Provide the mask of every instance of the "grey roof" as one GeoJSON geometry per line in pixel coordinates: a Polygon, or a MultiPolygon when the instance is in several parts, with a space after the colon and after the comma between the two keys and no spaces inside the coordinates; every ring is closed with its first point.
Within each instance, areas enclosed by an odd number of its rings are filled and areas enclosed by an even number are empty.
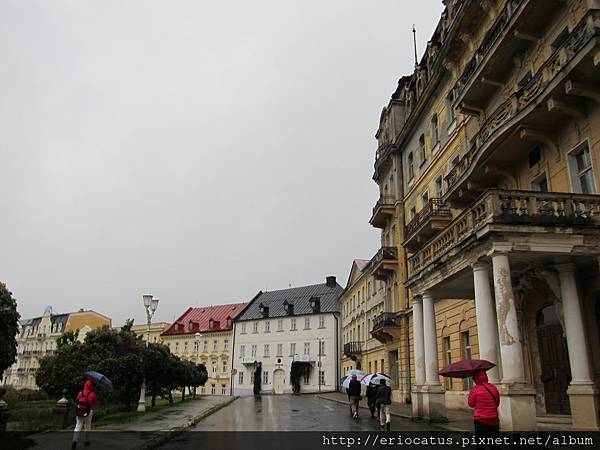
{"type": "Polygon", "coordinates": [[[336,282],[334,287],[327,286],[326,283],[320,284],[259,293],[237,317],[234,321],[240,321],[262,319],[264,318],[258,309],[261,303],[269,308],[268,318],[288,316],[283,307],[284,301],[294,304],[293,315],[301,315],[314,314],[310,305],[311,297],[320,297],[320,312],[340,312],[339,298],[344,289],[336,282]]]}
{"type": "MultiPolygon", "coordinates": [[[[60,323],[64,325],[67,323],[70,313],[64,313],[62,314],[55,314],[51,315],[50,319],[52,324],[60,323]]],[[[36,327],[41,321],[42,317],[35,317],[37,318],[24,319],[20,320],[20,324],[22,327],[29,326],[36,327]]]]}

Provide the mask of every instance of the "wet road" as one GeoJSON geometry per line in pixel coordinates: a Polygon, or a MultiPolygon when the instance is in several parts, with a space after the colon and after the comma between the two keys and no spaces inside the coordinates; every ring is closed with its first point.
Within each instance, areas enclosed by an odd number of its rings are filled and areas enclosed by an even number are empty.
{"type": "MultiPolygon", "coordinates": [[[[194,431],[367,431],[380,430],[377,421],[370,418],[370,413],[366,410],[360,410],[361,418],[357,421],[352,420],[349,413],[349,407],[335,402],[319,398],[315,395],[302,395],[298,396],[286,395],[277,396],[271,395],[257,398],[253,397],[242,397],[235,401],[227,407],[210,416],[198,424],[194,431]]],[[[409,420],[392,416],[392,430],[399,431],[422,431],[426,429],[425,425],[416,423],[409,420]]]]}

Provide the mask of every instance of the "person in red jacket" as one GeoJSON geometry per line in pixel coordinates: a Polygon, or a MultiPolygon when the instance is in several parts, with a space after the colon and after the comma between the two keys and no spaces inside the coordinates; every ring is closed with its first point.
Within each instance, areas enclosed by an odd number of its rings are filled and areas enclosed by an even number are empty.
{"type": "Polygon", "coordinates": [[[76,425],[74,431],[72,443],[72,449],[76,449],[80,432],[83,427],[84,431],[84,446],[90,446],[89,435],[89,431],[91,431],[91,426],[94,409],[97,404],[97,397],[94,391],[94,383],[90,380],[86,380],[83,390],[78,393],[76,407],[76,425]]]}
{"type": "MultiPolygon", "coordinates": [[[[485,445],[479,445],[479,438],[497,438],[499,434],[499,423],[498,408],[500,401],[500,396],[496,386],[489,382],[485,370],[474,372],[473,378],[475,385],[471,390],[468,396],[468,405],[474,408],[474,430],[477,443],[477,449],[482,449],[486,447],[485,445]]],[[[498,448],[494,445],[490,445],[491,448],[498,448]]]]}

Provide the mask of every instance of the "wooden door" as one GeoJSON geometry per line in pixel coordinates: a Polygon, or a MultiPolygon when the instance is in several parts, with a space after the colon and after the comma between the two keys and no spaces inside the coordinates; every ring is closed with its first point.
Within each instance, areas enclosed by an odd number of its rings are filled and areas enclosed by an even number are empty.
{"type": "Polygon", "coordinates": [[[569,398],[567,394],[567,389],[571,379],[570,368],[566,340],[563,336],[562,325],[558,324],[543,326],[538,328],[538,341],[542,371],[541,378],[544,385],[544,390],[546,409],[547,414],[570,414],[570,407],[569,398]]]}

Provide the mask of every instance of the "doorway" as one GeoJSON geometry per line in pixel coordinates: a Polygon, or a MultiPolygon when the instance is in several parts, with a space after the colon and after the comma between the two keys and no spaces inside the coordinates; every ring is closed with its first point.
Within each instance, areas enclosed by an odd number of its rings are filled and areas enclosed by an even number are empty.
{"type": "Polygon", "coordinates": [[[548,304],[541,308],[537,314],[536,323],[541,369],[541,380],[543,384],[546,410],[546,414],[570,414],[570,404],[567,389],[571,380],[571,375],[566,340],[563,334],[563,329],[553,304],[548,304]]]}
{"type": "Polygon", "coordinates": [[[284,371],[281,369],[276,369],[273,374],[273,378],[274,394],[278,394],[279,395],[284,393],[285,377],[284,371]]]}

